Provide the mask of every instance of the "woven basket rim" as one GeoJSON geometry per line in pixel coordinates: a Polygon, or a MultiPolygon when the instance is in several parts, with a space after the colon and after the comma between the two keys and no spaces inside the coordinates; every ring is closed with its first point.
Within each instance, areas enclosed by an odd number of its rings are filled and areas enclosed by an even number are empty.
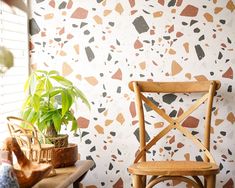
{"type": "Polygon", "coordinates": [[[55,137],[47,137],[48,140],[54,144],[56,148],[67,147],[68,145],[68,135],[66,134],[62,135],[58,135],[55,137]]]}

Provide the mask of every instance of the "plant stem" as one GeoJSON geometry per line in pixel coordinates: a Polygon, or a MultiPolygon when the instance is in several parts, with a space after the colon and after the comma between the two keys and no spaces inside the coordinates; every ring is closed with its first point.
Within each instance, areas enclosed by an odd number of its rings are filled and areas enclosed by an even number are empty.
{"type": "MultiPolygon", "coordinates": [[[[49,127],[48,126],[46,132],[47,136],[52,137],[56,137],[58,135],[56,130],[54,126],[54,123],[52,121],[51,119],[49,127]]],[[[50,94],[48,90],[48,111],[50,108],[50,94]]]]}
{"type": "Polygon", "coordinates": [[[46,134],[47,136],[52,137],[56,137],[58,135],[56,130],[55,129],[55,128],[53,123],[49,123],[51,124],[47,127],[46,134]]]}

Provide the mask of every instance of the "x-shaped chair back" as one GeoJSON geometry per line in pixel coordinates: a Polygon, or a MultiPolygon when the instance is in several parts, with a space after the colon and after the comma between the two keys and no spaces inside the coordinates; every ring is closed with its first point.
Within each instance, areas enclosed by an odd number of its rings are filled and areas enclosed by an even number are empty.
{"type": "Polygon", "coordinates": [[[208,81],[186,82],[157,82],[137,81],[133,81],[128,84],[130,89],[135,92],[136,96],[136,108],[138,113],[139,119],[139,125],[140,151],[137,155],[135,159],[134,163],[141,161],[146,161],[146,152],[158,141],[170,131],[173,129],[177,129],[178,130],[189,139],[193,141],[204,153],[205,154],[204,161],[209,162],[215,163],[214,159],[210,153],[210,136],[211,118],[213,98],[216,90],[220,88],[220,81],[208,81]],[[202,97],[197,100],[191,107],[177,118],[173,119],[157,106],[153,102],[143,95],[143,93],[205,93],[202,97]],[[200,106],[200,105],[206,101],[207,101],[205,121],[204,140],[204,144],[195,136],[190,133],[186,128],[181,125],[182,121],[184,120],[200,106]],[[143,102],[144,102],[159,115],[169,123],[168,125],[147,143],[146,144],[145,131],[145,124],[143,106],[143,102]]]}

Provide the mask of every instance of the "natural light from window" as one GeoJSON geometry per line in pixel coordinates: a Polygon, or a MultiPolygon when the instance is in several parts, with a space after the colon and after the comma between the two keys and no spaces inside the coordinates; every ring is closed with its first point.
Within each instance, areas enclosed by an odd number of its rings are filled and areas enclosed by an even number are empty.
{"type": "Polygon", "coordinates": [[[24,83],[27,78],[29,73],[29,69],[28,67],[29,63],[28,46],[28,18],[26,13],[20,10],[15,8],[13,9],[8,6],[4,2],[0,1],[0,46],[3,46],[7,48],[13,53],[14,57],[14,67],[8,70],[5,74],[0,76],[0,142],[7,136],[8,132],[6,122],[6,117],[12,115],[19,116],[20,109],[24,98],[24,83]]]}

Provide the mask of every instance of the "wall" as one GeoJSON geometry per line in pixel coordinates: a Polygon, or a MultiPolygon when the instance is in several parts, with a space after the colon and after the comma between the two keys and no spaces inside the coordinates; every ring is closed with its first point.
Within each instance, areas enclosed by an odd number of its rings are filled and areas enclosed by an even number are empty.
{"type": "MultiPolygon", "coordinates": [[[[137,124],[137,118],[134,105],[134,96],[127,87],[129,80],[182,81],[216,79],[222,81],[222,88],[217,92],[212,120],[212,138],[211,149],[216,161],[220,166],[221,171],[217,179],[217,187],[234,187],[235,175],[235,152],[234,135],[235,109],[234,84],[233,71],[235,67],[235,12],[234,0],[200,0],[196,1],[190,0],[186,1],[180,0],[108,0],[104,1],[84,0],[75,1],[69,0],[60,1],[50,0],[33,0],[32,4],[31,29],[30,33],[31,37],[31,69],[42,68],[59,70],[63,75],[72,80],[81,90],[85,92],[92,105],[90,112],[82,103],[79,108],[78,122],[80,123],[82,139],[71,137],[71,141],[78,142],[81,159],[92,159],[96,162],[96,166],[88,175],[84,182],[87,187],[112,187],[116,188],[125,187],[130,187],[130,177],[127,171],[127,167],[132,161],[138,147],[137,124]]],[[[193,149],[191,153],[187,142],[177,140],[174,135],[178,133],[172,133],[162,141],[160,148],[152,151],[157,158],[177,158],[181,157],[194,160],[200,160],[193,149]]],[[[173,117],[182,111],[180,99],[187,97],[178,95],[165,102],[166,108],[173,117]],[[176,110],[171,110],[174,105],[176,110]]],[[[188,130],[200,129],[199,124],[203,118],[196,119],[193,115],[191,119],[192,125],[188,130]]],[[[149,127],[149,134],[158,131],[163,127],[163,123],[160,121],[149,127]]],[[[174,186],[179,182],[173,182],[174,186]]]]}

